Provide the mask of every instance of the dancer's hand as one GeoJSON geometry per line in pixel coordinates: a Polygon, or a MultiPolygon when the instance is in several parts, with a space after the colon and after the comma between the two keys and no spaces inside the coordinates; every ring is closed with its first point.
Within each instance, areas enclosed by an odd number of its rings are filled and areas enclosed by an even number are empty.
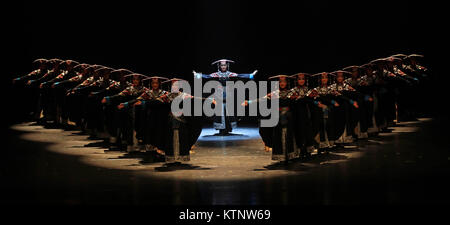
{"type": "Polygon", "coordinates": [[[190,99],[188,98],[193,99],[194,97],[194,96],[187,94],[186,93],[183,97],[183,99],[190,99]]]}
{"type": "Polygon", "coordinates": [[[298,94],[294,93],[296,94],[291,95],[290,98],[291,99],[297,99],[299,97],[298,94]]]}
{"type": "Polygon", "coordinates": [[[317,90],[312,90],[308,95],[308,97],[310,97],[314,98],[318,96],[318,94],[317,90]]]}
{"type": "Polygon", "coordinates": [[[321,109],[325,109],[328,107],[320,102],[318,102],[318,107],[323,108],[321,109]]]}
{"type": "Polygon", "coordinates": [[[118,109],[122,109],[125,108],[125,104],[124,103],[120,103],[117,107],[118,109]]]}
{"type": "Polygon", "coordinates": [[[201,75],[195,71],[193,70],[194,77],[198,79],[202,78],[201,77],[201,75]]]}

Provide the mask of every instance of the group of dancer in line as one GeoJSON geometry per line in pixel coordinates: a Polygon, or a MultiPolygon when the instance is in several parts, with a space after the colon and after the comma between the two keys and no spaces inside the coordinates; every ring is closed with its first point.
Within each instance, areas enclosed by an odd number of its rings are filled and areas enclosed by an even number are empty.
{"type": "Polygon", "coordinates": [[[260,128],[260,134],[266,146],[266,151],[272,150],[272,160],[287,160],[299,157],[309,157],[313,152],[322,153],[350,144],[360,139],[366,139],[370,136],[376,136],[381,132],[389,132],[388,127],[394,126],[396,122],[416,120],[418,115],[423,112],[420,108],[421,103],[417,101],[420,90],[429,84],[428,70],[423,65],[423,56],[416,54],[409,55],[397,54],[386,58],[377,59],[360,66],[349,66],[333,72],[323,72],[314,74],[298,73],[290,76],[286,75],[279,75],[268,78],[279,80],[279,90],[274,91],[259,99],[245,101],[243,105],[278,98],[279,102],[280,118],[277,126],[260,128]],[[289,87],[290,82],[294,83],[293,88],[289,87]]]}
{"type": "MultiPolygon", "coordinates": [[[[93,137],[104,139],[111,151],[126,151],[131,154],[143,151],[149,151],[169,163],[185,162],[190,160],[190,152],[200,135],[205,120],[204,116],[186,116],[181,113],[172,112],[170,104],[177,96],[187,101],[198,99],[215,105],[215,99],[195,96],[182,92],[170,92],[181,78],[168,78],[157,76],[148,76],[125,69],[114,69],[106,66],[81,63],[72,60],[50,59],[38,59],[33,62],[35,70],[26,75],[13,79],[14,85],[27,96],[26,100],[34,119],[40,124],[50,123],[63,127],[74,126],[93,137]]],[[[423,65],[423,56],[415,54],[410,55],[398,54],[389,57],[375,60],[360,66],[350,66],[334,72],[324,72],[316,74],[298,73],[294,75],[279,75],[268,78],[279,81],[279,89],[271,92],[262,98],[243,101],[242,105],[256,104],[278,98],[280,115],[278,124],[274,127],[260,127],[260,132],[266,151],[272,151],[272,159],[281,161],[301,157],[308,157],[314,152],[320,153],[385,131],[397,121],[414,120],[416,116],[413,112],[419,112],[418,105],[412,98],[417,94],[414,90],[418,85],[425,85],[428,79],[427,70],[423,65]],[[296,83],[290,88],[290,82],[296,83]]],[[[218,71],[208,75],[194,72],[194,78],[202,78],[215,79],[222,83],[232,78],[245,79],[253,79],[257,71],[247,74],[238,74],[229,71],[231,60],[219,60],[213,63],[217,65],[218,71]]],[[[237,120],[232,116],[224,114],[214,118],[214,126],[221,135],[227,135],[236,125],[237,120]]]]}

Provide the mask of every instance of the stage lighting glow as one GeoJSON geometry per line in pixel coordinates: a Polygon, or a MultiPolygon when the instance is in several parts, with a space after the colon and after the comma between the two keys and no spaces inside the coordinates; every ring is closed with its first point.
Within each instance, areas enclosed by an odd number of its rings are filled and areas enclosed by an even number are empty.
{"type": "Polygon", "coordinates": [[[239,127],[233,129],[232,133],[229,134],[225,136],[222,136],[218,135],[218,131],[213,128],[203,128],[202,132],[198,140],[199,142],[208,141],[234,141],[243,140],[256,139],[260,139],[259,130],[257,127],[239,127]]]}

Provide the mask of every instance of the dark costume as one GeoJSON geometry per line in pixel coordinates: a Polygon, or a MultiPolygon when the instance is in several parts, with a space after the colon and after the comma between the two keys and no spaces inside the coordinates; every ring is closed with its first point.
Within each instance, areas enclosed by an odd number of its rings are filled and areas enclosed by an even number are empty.
{"type": "Polygon", "coordinates": [[[423,88],[428,89],[430,84],[429,79],[426,68],[418,64],[416,60],[422,58],[423,56],[414,54],[409,56],[405,56],[400,59],[394,57],[393,64],[393,72],[398,76],[403,77],[408,81],[403,84],[400,88],[400,92],[398,98],[398,121],[407,121],[416,120],[420,113],[421,113],[423,117],[423,108],[429,108],[428,102],[426,101],[418,103],[417,100],[421,98],[422,93],[415,91],[419,88],[423,88]]]}
{"type": "MultiPolygon", "coordinates": [[[[313,133],[316,139],[319,143],[319,150],[323,150],[328,148],[335,147],[334,143],[337,138],[335,131],[335,120],[340,119],[344,120],[346,118],[336,118],[335,114],[336,110],[339,106],[336,107],[335,105],[337,101],[336,96],[339,94],[328,84],[321,84],[317,87],[313,89],[309,95],[315,99],[314,104],[317,105],[322,104],[327,106],[321,108],[317,107],[313,108],[312,118],[313,126],[313,133]]],[[[321,77],[325,76],[329,77],[333,75],[328,73],[324,72],[318,74],[312,75],[321,77]]],[[[328,78],[329,82],[333,79],[328,78]]]]}
{"type": "Polygon", "coordinates": [[[353,142],[354,131],[358,123],[359,117],[358,119],[359,113],[357,103],[357,97],[355,89],[345,82],[344,78],[345,78],[344,74],[350,74],[345,71],[337,71],[332,73],[337,77],[335,83],[330,86],[332,90],[336,93],[335,100],[339,103],[339,107],[334,108],[334,112],[335,118],[334,123],[335,135],[336,139],[335,142],[340,144],[349,143],[353,142]],[[341,76],[341,80],[337,79],[341,76]]]}
{"type": "Polygon", "coordinates": [[[48,98],[50,98],[51,105],[48,107],[51,111],[55,118],[54,121],[56,124],[63,125],[67,125],[67,121],[68,117],[67,112],[67,108],[65,94],[66,90],[60,86],[54,86],[58,83],[69,79],[77,75],[74,67],[80,64],[78,62],[71,60],[66,60],[61,62],[59,66],[60,74],[54,78],[41,84],[41,88],[45,89],[48,98]]]}
{"type": "Polygon", "coordinates": [[[63,61],[59,59],[51,59],[52,69],[45,74],[41,77],[35,80],[30,80],[30,83],[34,84],[34,85],[39,87],[39,99],[38,108],[40,112],[42,110],[43,117],[42,120],[44,122],[51,121],[56,119],[55,104],[55,100],[52,91],[45,86],[46,82],[51,80],[57,77],[61,73],[60,66],[63,61]]]}
{"type": "Polygon", "coordinates": [[[403,79],[397,76],[389,69],[392,69],[388,66],[387,59],[383,58],[372,61],[371,63],[376,65],[375,72],[376,76],[375,78],[376,90],[375,95],[376,99],[375,104],[376,104],[374,112],[377,127],[382,131],[387,130],[387,127],[393,125],[397,117],[396,103],[398,100],[398,88],[404,81],[403,79]]]}
{"type": "Polygon", "coordinates": [[[87,125],[87,111],[88,97],[91,91],[95,91],[96,87],[102,80],[97,70],[98,69],[104,67],[99,65],[93,65],[86,68],[84,72],[70,79],[66,82],[61,82],[61,84],[70,86],[77,85],[67,91],[66,97],[69,107],[70,112],[69,115],[69,119],[74,122],[84,131],[86,131],[87,125]]]}
{"type": "Polygon", "coordinates": [[[368,138],[368,130],[369,126],[372,126],[373,104],[373,91],[371,87],[372,83],[372,77],[364,73],[365,66],[351,66],[343,69],[351,72],[351,77],[345,80],[345,82],[355,89],[355,100],[358,102],[359,108],[353,108],[352,110],[357,113],[353,115],[353,116],[357,123],[354,132],[355,137],[359,139],[363,139],[368,138]]]}
{"type": "Polygon", "coordinates": [[[152,77],[142,80],[144,81],[159,82],[158,88],[150,88],[144,91],[137,99],[125,103],[130,106],[130,107],[139,101],[141,102],[140,107],[142,107],[142,114],[141,121],[138,123],[142,124],[142,135],[143,143],[146,147],[147,150],[152,150],[156,148],[160,150],[164,150],[167,148],[166,141],[165,132],[169,126],[168,121],[168,117],[170,109],[170,105],[168,103],[168,92],[160,89],[162,80],[167,80],[167,78],[159,77],[152,77]]]}
{"type": "Polygon", "coordinates": [[[20,99],[23,99],[24,115],[30,115],[34,120],[38,120],[40,118],[41,110],[39,103],[39,87],[36,85],[32,85],[32,81],[38,79],[46,74],[52,68],[52,64],[50,60],[44,59],[37,59],[33,61],[33,66],[34,70],[26,75],[13,79],[13,82],[16,92],[14,95],[20,96],[20,99]]]}
{"type": "Polygon", "coordinates": [[[65,91],[64,95],[64,105],[62,112],[62,117],[65,118],[79,126],[81,126],[81,106],[82,108],[81,97],[83,97],[76,92],[76,87],[82,87],[78,85],[81,85],[88,77],[93,76],[96,68],[87,64],[80,64],[74,67],[75,76],[63,81],[55,82],[52,86],[55,88],[60,89],[65,91]]]}
{"type": "Polygon", "coordinates": [[[117,147],[121,148],[122,145],[127,145],[129,149],[135,148],[134,135],[136,124],[135,111],[133,107],[125,107],[121,110],[116,107],[121,103],[127,102],[137,98],[148,89],[143,87],[142,83],[136,84],[131,83],[126,80],[127,76],[128,78],[139,79],[146,78],[146,76],[139,74],[128,74],[113,88],[121,91],[116,94],[104,97],[104,109],[107,120],[106,121],[107,129],[110,136],[110,142],[111,146],[110,149],[117,147]]]}
{"type": "Polygon", "coordinates": [[[300,73],[292,76],[295,80],[297,85],[291,89],[287,97],[292,100],[291,106],[293,118],[294,135],[295,139],[296,147],[300,149],[300,156],[307,156],[313,152],[315,148],[314,149],[315,142],[313,138],[313,134],[311,118],[311,107],[316,107],[313,103],[312,97],[307,96],[310,92],[307,81],[306,81],[309,74],[300,73]],[[301,86],[297,83],[297,79],[301,79],[300,78],[305,79],[305,84],[301,86]]]}
{"type": "MultiPolygon", "coordinates": [[[[279,118],[277,125],[271,128],[264,127],[260,127],[260,134],[263,134],[262,137],[266,145],[272,147],[272,160],[283,161],[287,161],[294,158],[298,157],[299,152],[295,149],[294,138],[294,132],[292,115],[291,106],[292,102],[291,95],[291,91],[286,84],[286,88],[278,89],[269,93],[265,97],[254,100],[246,101],[250,104],[263,101],[270,101],[276,98],[279,102],[279,118]],[[267,133],[271,131],[271,134],[267,133]]],[[[289,76],[285,75],[279,75],[268,78],[271,80],[272,79],[284,80],[288,83],[289,76]]]]}
{"type": "MultiPolygon", "coordinates": [[[[167,147],[165,150],[165,159],[167,163],[178,162],[184,162],[190,160],[190,150],[197,140],[201,132],[202,128],[202,123],[200,122],[200,118],[193,116],[187,116],[180,112],[170,112],[168,117],[169,121],[169,126],[167,130],[167,147]]],[[[194,98],[192,95],[182,92],[170,92],[168,95],[167,102],[171,104],[176,97],[183,99],[182,104],[186,103],[194,98]]],[[[181,80],[174,78],[169,81],[174,83],[181,80]]]]}
{"type": "Polygon", "coordinates": [[[113,69],[106,67],[95,70],[99,76],[97,80],[84,89],[85,94],[87,94],[86,105],[86,118],[87,128],[91,135],[101,138],[106,138],[108,137],[105,132],[104,121],[103,106],[101,102],[102,98],[100,95],[96,95],[95,93],[103,90],[109,87],[114,81],[110,78],[110,74],[113,69]]]}

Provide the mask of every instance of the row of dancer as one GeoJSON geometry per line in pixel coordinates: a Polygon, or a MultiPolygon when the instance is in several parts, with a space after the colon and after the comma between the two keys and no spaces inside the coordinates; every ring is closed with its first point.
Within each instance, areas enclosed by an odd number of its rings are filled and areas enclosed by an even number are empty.
{"type": "MultiPolygon", "coordinates": [[[[115,69],[100,65],[91,65],[77,62],[73,60],[49,59],[38,59],[34,61],[35,70],[26,75],[14,79],[13,84],[28,97],[23,100],[25,104],[33,106],[28,110],[32,111],[33,117],[39,124],[56,126],[64,128],[75,127],[93,138],[104,139],[109,150],[125,151],[131,154],[144,151],[155,153],[156,158],[164,160],[169,163],[185,162],[190,160],[190,151],[200,134],[202,127],[202,117],[187,117],[171,112],[170,107],[171,101],[180,95],[186,100],[194,99],[193,95],[181,92],[171,92],[164,89],[182,79],[176,78],[169,79],[164,77],[155,76],[151,77],[124,69],[115,69]]],[[[208,99],[200,98],[204,101],[208,99]]]]}
{"type": "Polygon", "coordinates": [[[262,98],[244,101],[241,105],[256,104],[262,101],[270,101],[274,98],[278,98],[280,116],[278,125],[274,127],[260,127],[260,134],[265,145],[266,151],[272,151],[272,160],[287,161],[294,158],[310,157],[313,152],[318,153],[326,152],[341,146],[348,145],[355,141],[377,135],[381,132],[389,132],[388,127],[394,126],[396,122],[414,120],[420,115],[422,102],[418,101],[418,90],[429,84],[428,70],[423,65],[423,56],[415,54],[409,55],[397,54],[386,58],[377,59],[360,66],[351,66],[332,72],[323,72],[314,74],[304,73],[298,73],[294,75],[279,75],[268,78],[270,80],[279,80],[279,89],[271,92],[262,98]],[[289,87],[292,82],[294,87],[289,87]]]}

